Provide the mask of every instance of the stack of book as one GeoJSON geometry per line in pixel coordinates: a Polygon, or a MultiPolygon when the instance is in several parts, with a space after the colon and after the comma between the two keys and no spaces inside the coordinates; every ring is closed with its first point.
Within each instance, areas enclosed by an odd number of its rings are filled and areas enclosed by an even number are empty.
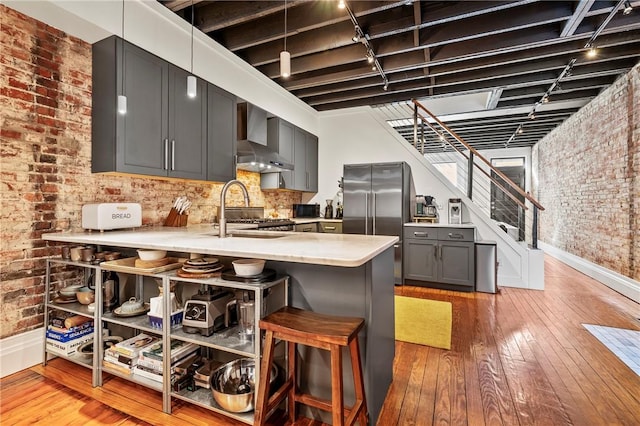
{"type": "Polygon", "coordinates": [[[103,366],[126,375],[131,374],[133,368],[137,364],[140,353],[147,348],[152,346],[160,341],[160,338],[142,333],[129,339],[120,342],[104,351],[103,366]]]}
{"type": "MultiPolygon", "coordinates": [[[[133,370],[134,375],[147,378],[161,383],[163,379],[163,346],[161,341],[149,347],[145,348],[140,354],[133,370]]],[[[199,346],[193,343],[183,342],[174,339],[171,343],[170,370],[172,378],[176,372],[176,366],[186,359],[192,356],[198,350],[199,346]]]]}
{"type": "Polygon", "coordinates": [[[57,355],[70,356],[76,354],[78,348],[85,343],[93,339],[94,326],[92,318],[78,316],[75,326],[65,327],[64,321],[53,321],[57,318],[52,319],[51,324],[47,327],[46,334],[46,350],[57,355]]]}

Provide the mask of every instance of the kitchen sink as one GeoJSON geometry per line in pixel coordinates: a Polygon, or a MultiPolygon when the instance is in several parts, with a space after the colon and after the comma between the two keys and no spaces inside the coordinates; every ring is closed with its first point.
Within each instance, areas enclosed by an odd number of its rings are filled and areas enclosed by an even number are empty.
{"type": "Polygon", "coordinates": [[[266,239],[275,239],[284,237],[287,235],[275,235],[261,232],[258,232],[254,233],[231,233],[227,235],[227,237],[234,238],[245,238],[266,239]]]}

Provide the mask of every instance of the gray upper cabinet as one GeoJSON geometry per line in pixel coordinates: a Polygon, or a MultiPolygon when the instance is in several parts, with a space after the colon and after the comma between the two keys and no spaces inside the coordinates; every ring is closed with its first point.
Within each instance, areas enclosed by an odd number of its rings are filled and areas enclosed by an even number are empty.
{"type": "MultiPolygon", "coordinates": [[[[294,132],[295,126],[288,122],[278,117],[274,117],[267,120],[268,131],[267,133],[268,147],[275,151],[286,161],[295,166],[294,149],[294,132]]],[[[284,186],[284,188],[290,189],[294,189],[294,171],[284,171],[280,173],[280,179],[284,182],[279,184],[284,186]]]]}
{"type": "Polygon", "coordinates": [[[211,181],[224,182],[234,179],[236,175],[235,159],[237,134],[237,97],[211,84],[208,84],[208,149],[207,180],[211,181]]]}
{"type": "Polygon", "coordinates": [[[318,138],[311,134],[278,117],[268,118],[268,146],[275,151],[287,161],[294,165],[294,170],[280,172],[275,179],[276,174],[268,173],[262,176],[262,180],[266,183],[262,184],[263,189],[289,189],[310,192],[317,192],[318,188],[318,138]]]}
{"type": "Polygon", "coordinates": [[[295,190],[306,191],[308,187],[308,176],[306,166],[307,145],[306,144],[306,131],[295,127],[294,132],[294,179],[293,181],[295,190]]]}
{"type": "Polygon", "coordinates": [[[311,192],[318,192],[318,137],[307,132],[306,143],[306,161],[307,183],[307,187],[306,191],[311,192]]]}
{"type": "Polygon", "coordinates": [[[190,179],[205,180],[207,176],[207,83],[197,78],[197,94],[195,98],[189,98],[187,94],[187,78],[189,73],[173,65],[169,65],[169,115],[168,160],[166,166],[168,176],[190,179]]]}
{"type": "Polygon", "coordinates": [[[198,93],[195,99],[189,98],[186,93],[187,72],[117,37],[113,36],[93,44],[92,143],[92,172],[118,172],[202,180],[207,179],[207,87],[205,82],[198,78],[198,93]],[[123,92],[127,98],[127,114],[118,114],[116,110],[117,96],[123,92]]]}

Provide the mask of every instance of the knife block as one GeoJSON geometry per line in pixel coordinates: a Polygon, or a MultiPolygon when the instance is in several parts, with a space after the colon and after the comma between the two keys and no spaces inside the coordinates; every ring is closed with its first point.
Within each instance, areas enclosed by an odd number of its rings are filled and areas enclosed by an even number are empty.
{"type": "Polygon", "coordinates": [[[187,226],[188,214],[179,214],[175,208],[171,208],[171,209],[164,222],[164,226],[178,227],[187,226]]]}

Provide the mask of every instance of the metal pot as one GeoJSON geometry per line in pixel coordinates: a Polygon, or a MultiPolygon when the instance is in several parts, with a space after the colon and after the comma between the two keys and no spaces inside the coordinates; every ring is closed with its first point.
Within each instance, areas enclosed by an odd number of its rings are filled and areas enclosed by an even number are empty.
{"type": "MultiPolygon", "coordinates": [[[[255,372],[255,361],[250,358],[240,358],[223,365],[214,371],[211,381],[211,387],[214,399],[224,410],[236,413],[242,413],[254,410],[255,372]]],[[[278,374],[277,366],[273,363],[270,373],[269,384],[273,383],[278,374]]]]}

